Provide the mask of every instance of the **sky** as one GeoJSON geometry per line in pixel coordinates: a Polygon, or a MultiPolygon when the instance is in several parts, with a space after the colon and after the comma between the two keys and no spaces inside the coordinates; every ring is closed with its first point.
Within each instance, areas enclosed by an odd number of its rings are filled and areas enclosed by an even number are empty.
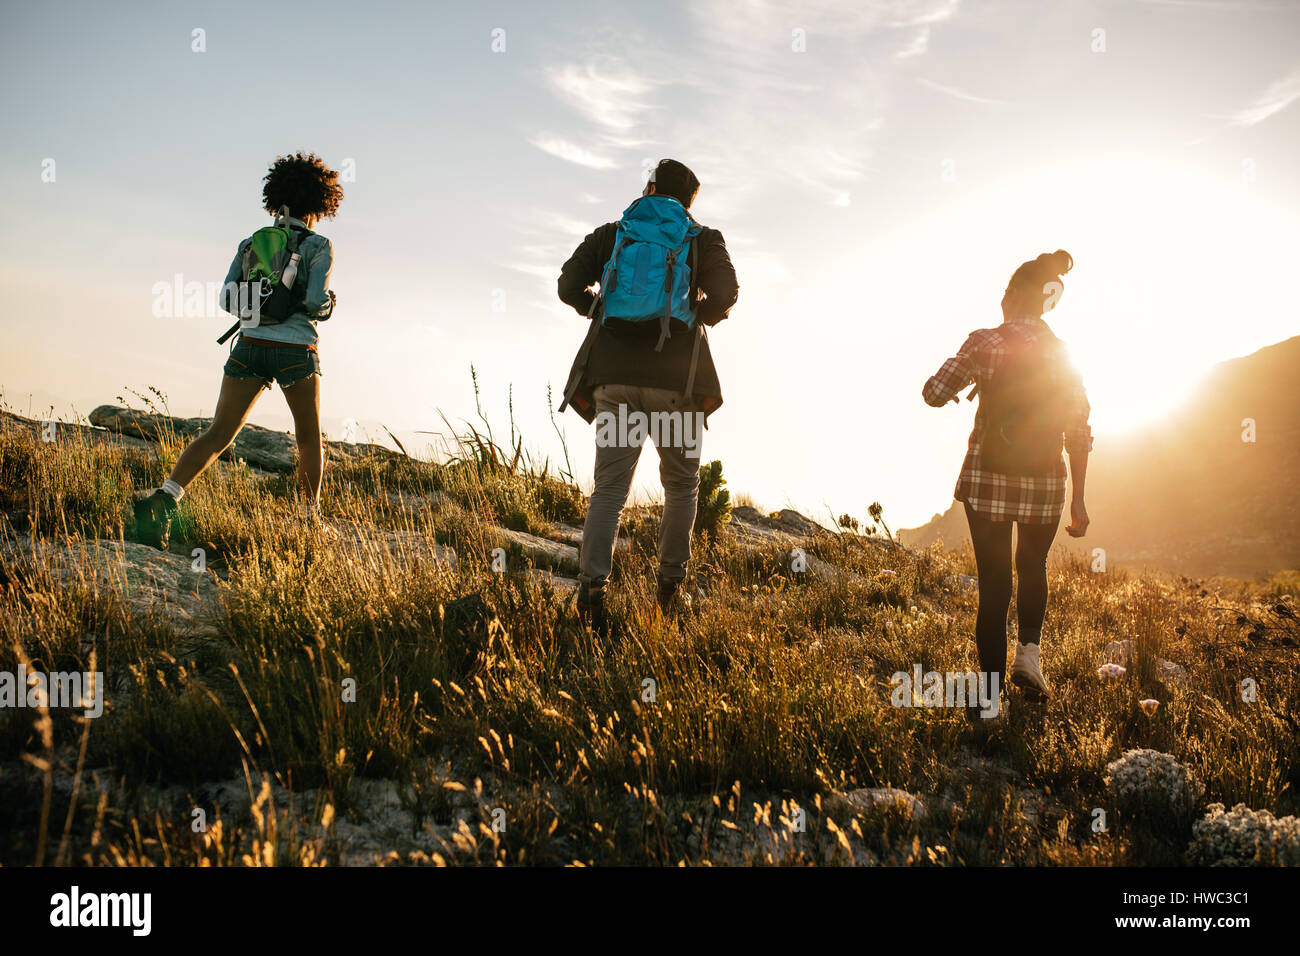
{"type": "MultiPolygon", "coordinates": [[[[892,528],[919,524],[948,507],[974,411],[972,402],[931,410],[920,387],[974,328],[998,325],[1001,290],[1019,262],[1064,247],[1076,260],[1050,324],[1069,345],[1092,400],[1096,456],[1110,437],[1153,424],[1190,393],[1211,365],[1297,334],[1300,312],[1286,285],[1300,253],[1300,3],[897,0],[891,2],[475,3],[14,3],[0,2],[0,291],[0,387],[11,410],[71,418],[153,386],[176,415],[212,414],[226,350],[214,341],[229,323],[209,291],[184,309],[184,283],[220,283],[238,242],[269,220],[260,208],[261,177],[275,156],[303,148],[346,170],[340,215],[318,227],[335,244],[336,315],[320,327],[324,429],[435,452],[450,423],[476,419],[471,364],[497,437],[509,434],[509,410],[537,460],[566,457],[547,410],[547,390],[561,391],[586,321],[555,298],[559,267],[589,230],[615,218],[641,191],[645,169],[667,155],[691,165],[703,184],[692,213],[724,234],[740,281],[739,304],[710,335],[725,400],[704,438],[704,459],[721,458],[729,487],[768,509],[793,506],[823,521],[879,501],[892,528]],[[164,295],[179,280],[182,308],[164,295]]],[[[576,478],[589,489],[594,430],[570,411],[557,419],[576,478]]],[[[250,421],[287,430],[291,420],[279,392],[263,396],[250,421]]],[[[643,459],[637,493],[654,496],[657,468],[643,459]]]]}

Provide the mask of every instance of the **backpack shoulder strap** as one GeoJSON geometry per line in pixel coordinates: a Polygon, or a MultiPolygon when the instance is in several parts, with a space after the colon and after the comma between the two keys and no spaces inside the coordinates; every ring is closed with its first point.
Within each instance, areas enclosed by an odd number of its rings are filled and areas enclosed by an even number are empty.
{"type": "MultiPolygon", "coordinates": [[[[685,406],[689,407],[693,394],[701,347],[706,335],[704,324],[697,319],[693,333],[694,339],[687,377],[683,394],[685,406]]],[[[698,296],[698,242],[702,234],[702,227],[700,232],[690,238],[690,261],[691,279],[690,308],[696,310],[698,296]]]]}
{"type": "Polygon", "coordinates": [[[702,232],[690,238],[690,307],[694,312],[698,303],[699,282],[698,265],[698,247],[702,232]]]}

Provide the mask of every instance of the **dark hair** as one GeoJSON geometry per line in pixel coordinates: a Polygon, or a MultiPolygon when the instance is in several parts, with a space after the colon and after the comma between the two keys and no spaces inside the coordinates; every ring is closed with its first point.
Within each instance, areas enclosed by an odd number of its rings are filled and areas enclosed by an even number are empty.
{"type": "Polygon", "coordinates": [[[656,194],[671,197],[681,202],[684,207],[690,208],[700,188],[700,182],[693,172],[683,164],[673,159],[662,159],[653,170],[652,174],[656,194]]]}
{"type": "Polygon", "coordinates": [[[338,181],[338,172],[329,169],[323,161],[313,153],[299,152],[291,155],[278,157],[264,177],[263,200],[266,211],[275,213],[283,206],[288,206],[291,215],[297,218],[312,215],[330,219],[336,214],[343,197],[343,190],[338,181]]]}
{"type": "Polygon", "coordinates": [[[1050,283],[1057,282],[1072,269],[1073,260],[1070,254],[1061,248],[1054,252],[1041,254],[1036,259],[1024,262],[1016,269],[1008,283],[1008,291],[1015,290],[1025,292],[1035,291],[1043,297],[1044,306],[1054,291],[1045,287],[1050,283]]]}

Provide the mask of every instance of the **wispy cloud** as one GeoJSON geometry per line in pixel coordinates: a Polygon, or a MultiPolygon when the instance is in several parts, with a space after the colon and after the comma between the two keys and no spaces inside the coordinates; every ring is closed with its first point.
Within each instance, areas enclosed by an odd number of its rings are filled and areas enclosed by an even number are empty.
{"type": "Polygon", "coordinates": [[[532,288],[546,291],[546,299],[553,295],[560,266],[572,253],[581,239],[591,231],[594,224],[538,206],[521,210],[516,213],[515,230],[524,239],[508,252],[509,258],[499,260],[498,265],[536,280],[532,288]]]}
{"type": "Polygon", "coordinates": [[[930,89],[961,100],[974,103],[990,105],[1004,105],[1006,101],[976,95],[956,87],[946,85],[922,78],[918,78],[917,82],[930,89]]]}
{"type": "MultiPolygon", "coordinates": [[[[891,80],[886,72],[926,53],[937,33],[960,14],[960,0],[895,0],[847,4],[839,0],[806,0],[797,7],[752,0],[738,13],[734,0],[691,0],[679,9],[688,22],[674,30],[680,44],[633,44],[618,31],[619,47],[588,42],[589,53],[581,62],[558,61],[540,73],[558,102],[574,112],[583,122],[533,136],[531,142],[548,153],[594,170],[635,169],[643,160],[672,155],[691,165],[703,180],[709,218],[738,226],[767,199],[779,195],[831,209],[849,207],[872,168],[873,153],[884,128],[891,80]],[[637,49],[635,60],[623,56],[624,49],[637,49]]],[[[939,88],[956,96],[963,91],[939,88]]],[[[535,261],[530,254],[516,260],[535,261]]]]}
{"type": "Polygon", "coordinates": [[[548,283],[554,283],[559,274],[559,266],[555,264],[549,264],[521,263],[506,263],[507,267],[529,276],[544,280],[548,283]]]}
{"type": "Polygon", "coordinates": [[[1300,68],[1287,76],[1272,83],[1257,99],[1254,104],[1234,114],[1231,119],[1232,125],[1247,127],[1256,125],[1288,107],[1300,97],[1300,68]]]}
{"type": "Polygon", "coordinates": [[[897,27],[922,26],[945,22],[955,16],[960,6],[961,0],[932,0],[928,2],[903,4],[897,19],[891,21],[889,25],[897,27]]]}
{"type": "Polygon", "coordinates": [[[1212,9],[1238,11],[1251,10],[1276,10],[1283,9],[1294,0],[1139,0],[1139,2],[1149,5],[1212,9]]]}
{"type": "Polygon", "coordinates": [[[532,145],[551,155],[566,161],[590,168],[600,170],[613,168],[616,164],[609,156],[588,149],[560,136],[548,133],[538,133],[529,139],[532,145]]]}
{"type": "Polygon", "coordinates": [[[897,59],[903,59],[924,54],[928,49],[930,34],[930,29],[927,25],[919,29],[908,44],[895,55],[897,59]]]}
{"type": "Polygon", "coordinates": [[[608,58],[584,64],[568,64],[547,70],[548,80],[562,99],[605,132],[623,135],[643,124],[644,114],[654,108],[647,98],[656,86],[650,80],[608,58]]]}

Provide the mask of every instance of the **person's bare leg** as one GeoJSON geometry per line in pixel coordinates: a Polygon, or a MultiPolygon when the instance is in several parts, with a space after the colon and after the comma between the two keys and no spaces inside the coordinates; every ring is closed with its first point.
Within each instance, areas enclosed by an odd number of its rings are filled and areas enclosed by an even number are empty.
{"type": "Polygon", "coordinates": [[[241,379],[224,375],[213,420],[209,427],[183,450],[171,472],[170,479],[184,488],[208,467],[233,442],[251,411],[264,387],[262,381],[256,378],[241,379]]]}
{"type": "Polygon", "coordinates": [[[323,447],[321,439],[320,414],[320,377],[314,374],[286,388],[283,392],[292,414],[298,450],[298,475],[301,488],[309,506],[314,506],[318,498],[323,472],[323,447]]]}

